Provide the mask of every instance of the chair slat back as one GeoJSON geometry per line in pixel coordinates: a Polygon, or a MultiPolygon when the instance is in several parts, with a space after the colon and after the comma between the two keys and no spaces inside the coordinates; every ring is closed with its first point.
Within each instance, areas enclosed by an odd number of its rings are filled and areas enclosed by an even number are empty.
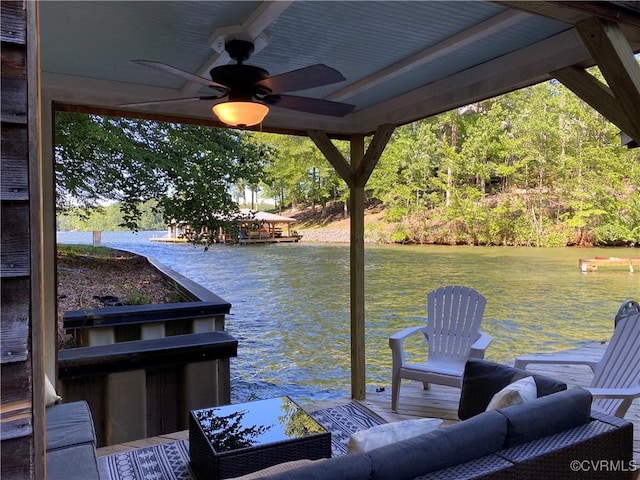
{"type": "MultiPolygon", "coordinates": [[[[615,328],[613,335],[602,359],[596,367],[591,385],[595,388],[629,388],[640,384],[640,313],[635,313],[619,320],[615,328]]],[[[627,408],[630,401],[619,399],[594,399],[594,405],[605,412],[614,415],[622,407],[627,408]]]]}
{"type": "Polygon", "coordinates": [[[439,358],[454,361],[466,361],[472,344],[480,337],[479,333],[486,303],[486,298],[474,289],[457,285],[450,285],[431,291],[427,297],[427,323],[426,334],[429,345],[429,359],[439,358]]]}

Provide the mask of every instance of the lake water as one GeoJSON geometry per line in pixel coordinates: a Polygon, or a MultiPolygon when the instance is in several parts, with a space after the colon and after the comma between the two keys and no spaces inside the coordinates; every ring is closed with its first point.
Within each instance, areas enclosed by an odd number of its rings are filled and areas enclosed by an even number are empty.
{"type": "MultiPolygon", "coordinates": [[[[636,257],[639,249],[558,248],[546,249],[496,247],[400,246],[366,246],[365,250],[367,391],[390,386],[391,358],[387,337],[402,328],[424,322],[426,292],[443,285],[461,284],[475,288],[488,299],[482,329],[494,337],[485,358],[496,361],[507,361],[519,354],[572,348],[588,343],[607,340],[611,335],[615,313],[624,299],[640,300],[640,270],[632,274],[627,268],[605,267],[596,272],[581,273],[577,259],[598,256],[636,257]]],[[[207,250],[194,245],[151,243],[148,239],[166,232],[102,232],[102,245],[131,251],[154,258],[207,288],[233,305],[226,323],[229,332],[239,340],[238,357],[232,360],[232,401],[288,395],[302,403],[350,396],[350,357],[349,246],[342,244],[297,243],[253,246],[213,245],[207,250]]],[[[59,232],[57,242],[92,244],[92,232],[59,232]]],[[[409,346],[416,356],[422,350],[417,342],[409,346]]]]}

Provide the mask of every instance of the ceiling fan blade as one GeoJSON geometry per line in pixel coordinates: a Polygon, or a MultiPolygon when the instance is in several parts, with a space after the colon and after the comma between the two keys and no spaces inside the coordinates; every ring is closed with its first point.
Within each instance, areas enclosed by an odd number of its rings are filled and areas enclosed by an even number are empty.
{"type": "Polygon", "coordinates": [[[267,78],[256,83],[256,85],[267,87],[273,94],[303,90],[331,84],[346,80],[344,76],[338,71],[323,64],[317,64],[267,78]]]}
{"type": "Polygon", "coordinates": [[[187,104],[195,101],[206,100],[216,100],[225,96],[227,93],[216,96],[210,96],[188,97],[178,98],[174,99],[158,100],[151,101],[137,102],[130,103],[117,105],[119,107],[136,107],[153,105],[168,104],[178,104],[183,103],[187,104]]]}
{"type": "Polygon", "coordinates": [[[338,117],[342,117],[354,111],[355,105],[321,99],[289,95],[268,95],[262,100],[268,105],[273,105],[282,108],[310,113],[338,117]]]}
{"type": "Polygon", "coordinates": [[[214,82],[198,75],[193,74],[163,63],[161,62],[145,60],[132,60],[132,62],[158,70],[167,73],[181,77],[186,80],[199,83],[203,85],[222,90],[226,92],[230,89],[224,85],[214,82]]]}

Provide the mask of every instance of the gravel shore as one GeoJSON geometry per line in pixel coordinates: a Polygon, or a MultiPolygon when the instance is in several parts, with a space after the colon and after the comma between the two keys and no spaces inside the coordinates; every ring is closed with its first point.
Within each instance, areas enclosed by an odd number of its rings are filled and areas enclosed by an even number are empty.
{"type": "Polygon", "coordinates": [[[340,243],[350,243],[350,230],[330,229],[301,229],[297,231],[303,236],[301,241],[308,242],[340,243]]]}

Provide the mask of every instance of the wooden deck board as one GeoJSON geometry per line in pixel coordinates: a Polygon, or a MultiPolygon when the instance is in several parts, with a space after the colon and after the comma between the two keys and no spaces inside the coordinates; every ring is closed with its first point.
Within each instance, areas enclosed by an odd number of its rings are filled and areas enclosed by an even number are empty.
{"type": "MultiPolygon", "coordinates": [[[[389,422],[415,418],[433,417],[443,419],[445,426],[458,421],[457,413],[460,391],[456,388],[438,385],[432,385],[430,389],[424,390],[420,381],[404,381],[401,388],[398,413],[391,412],[391,386],[385,387],[383,391],[367,392],[367,398],[360,403],[389,422]]],[[[527,370],[556,378],[565,382],[569,386],[588,386],[593,378],[589,367],[570,365],[528,365],[527,370]]],[[[109,446],[98,449],[98,456],[110,454],[188,437],[188,432],[184,431],[114,446],[109,446]]],[[[640,399],[636,399],[624,418],[634,423],[634,459],[640,466],[640,399]]],[[[601,359],[607,344],[593,344],[565,352],[591,359],[601,359]]],[[[305,410],[312,411],[350,402],[348,397],[305,406],[305,410]]]]}

